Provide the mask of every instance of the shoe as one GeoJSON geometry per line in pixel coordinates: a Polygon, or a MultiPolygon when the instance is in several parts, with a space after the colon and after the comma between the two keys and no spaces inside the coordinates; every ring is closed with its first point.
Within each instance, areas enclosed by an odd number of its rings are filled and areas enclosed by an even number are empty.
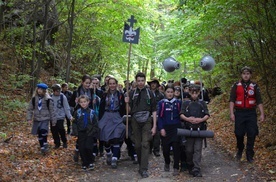
{"type": "Polygon", "coordinates": [[[149,176],[147,171],[145,171],[147,170],[143,171],[140,173],[143,179],[144,178],[148,178],[149,176]]]}
{"type": "Polygon", "coordinates": [[[253,157],[249,156],[247,156],[247,160],[249,163],[253,163],[254,161],[253,157]]]}
{"type": "Polygon", "coordinates": [[[107,165],[111,165],[112,158],[112,154],[110,153],[111,154],[106,154],[106,161],[107,165]]]}
{"type": "Polygon", "coordinates": [[[48,151],[48,144],[44,144],[43,148],[42,146],[41,149],[41,153],[42,155],[46,155],[46,154],[48,151]]]}
{"type": "Polygon", "coordinates": [[[202,173],[201,175],[200,171],[194,171],[193,173],[193,177],[202,177],[202,173]]]}
{"type": "Polygon", "coordinates": [[[111,163],[111,167],[114,169],[118,168],[117,167],[117,159],[112,159],[111,163]]]}
{"type": "Polygon", "coordinates": [[[169,164],[165,164],[164,169],[164,171],[168,172],[169,170],[170,172],[170,165],[169,164]]]}
{"type": "Polygon", "coordinates": [[[59,149],[60,147],[60,145],[56,145],[55,144],[54,149],[59,149]]]}
{"type": "Polygon", "coordinates": [[[82,166],[82,170],[86,171],[87,167],[86,166],[82,166]]]}
{"type": "Polygon", "coordinates": [[[92,162],[90,165],[89,163],[88,169],[90,170],[94,170],[94,164],[92,162]]]}
{"type": "Polygon", "coordinates": [[[240,161],[242,157],[242,151],[238,150],[238,152],[236,154],[235,159],[238,161],[240,161]]]}
{"type": "Polygon", "coordinates": [[[188,170],[188,172],[190,175],[194,175],[194,172],[192,170],[188,170]]]}
{"type": "Polygon", "coordinates": [[[67,148],[67,143],[63,143],[63,148],[67,148]]]}
{"type": "Polygon", "coordinates": [[[187,166],[185,162],[182,162],[181,165],[180,172],[183,172],[187,170],[187,166]]]}
{"type": "Polygon", "coordinates": [[[79,158],[79,154],[80,156],[79,151],[75,151],[74,154],[73,158],[74,162],[78,162],[79,158]]]}
{"type": "Polygon", "coordinates": [[[153,154],[157,157],[161,156],[160,155],[159,151],[153,151],[153,154]]]}
{"type": "Polygon", "coordinates": [[[174,167],[173,176],[175,176],[179,175],[179,170],[175,168],[174,167]]]}
{"type": "Polygon", "coordinates": [[[132,157],[134,158],[133,163],[134,164],[138,164],[138,157],[136,156],[132,157]]]}

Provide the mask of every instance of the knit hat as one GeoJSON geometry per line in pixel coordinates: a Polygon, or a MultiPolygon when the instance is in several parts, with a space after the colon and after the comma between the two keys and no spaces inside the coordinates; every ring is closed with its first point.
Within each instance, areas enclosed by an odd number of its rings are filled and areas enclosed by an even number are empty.
{"type": "Polygon", "coordinates": [[[44,90],[48,89],[48,85],[44,83],[39,83],[38,85],[37,83],[37,88],[46,89],[44,90]]]}

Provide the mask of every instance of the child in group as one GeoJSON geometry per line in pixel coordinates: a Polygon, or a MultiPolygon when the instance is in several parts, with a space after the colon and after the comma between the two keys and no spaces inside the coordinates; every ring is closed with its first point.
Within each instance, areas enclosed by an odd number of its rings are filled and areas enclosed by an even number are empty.
{"type": "Polygon", "coordinates": [[[57,123],[56,126],[52,126],[51,124],[51,130],[54,141],[55,146],[54,149],[58,149],[59,148],[61,144],[60,139],[62,140],[63,144],[63,148],[67,148],[67,143],[66,132],[64,126],[64,120],[66,116],[69,120],[72,120],[72,116],[71,114],[69,105],[67,99],[65,95],[61,93],[61,88],[60,84],[55,84],[52,86],[53,94],[51,95],[54,103],[54,107],[56,114],[57,119],[57,123]]]}
{"type": "Polygon", "coordinates": [[[94,111],[88,107],[89,105],[90,100],[88,96],[86,95],[80,95],[78,99],[78,103],[81,107],[74,112],[74,117],[72,125],[72,135],[77,136],[78,138],[77,142],[82,162],[82,169],[85,170],[88,168],[89,170],[93,170],[94,168],[94,162],[95,158],[93,154],[94,140],[94,139],[99,133],[97,118],[94,111]]]}
{"type": "MultiPolygon", "coordinates": [[[[182,105],[180,115],[181,119],[183,119],[185,123],[185,128],[191,130],[206,130],[206,122],[209,117],[209,112],[207,106],[207,104],[203,101],[199,101],[200,90],[200,86],[196,85],[190,85],[189,90],[189,92],[191,96],[190,101],[184,101],[182,105]]],[[[200,165],[201,161],[202,151],[203,138],[199,137],[186,137],[186,161],[188,166],[189,174],[193,175],[195,177],[202,177],[202,175],[200,171],[200,165]]]]}
{"type": "Polygon", "coordinates": [[[163,150],[163,154],[165,161],[164,171],[169,171],[170,169],[170,148],[172,145],[173,151],[173,157],[174,161],[173,164],[174,172],[173,170],[173,175],[178,175],[179,173],[180,148],[180,138],[177,134],[177,128],[181,128],[180,115],[179,115],[181,108],[181,100],[174,98],[174,94],[175,88],[171,85],[167,85],[165,88],[165,98],[158,102],[158,128],[160,131],[162,143],[163,150]]]}
{"type": "Polygon", "coordinates": [[[124,98],[124,94],[117,89],[118,81],[111,76],[107,82],[107,90],[104,94],[102,98],[100,103],[99,118],[99,127],[101,130],[100,137],[100,141],[104,141],[105,148],[107,159],[107,164],[113,168],[117,168],[117,162],[119,157],[120,151],[120,143],[122,143],[124,139],[125,133],[125,126],[123,122],[123,115],[125,114],[126,106],[124,98]],[[111,144],[113,148],[111,151],[111,144]]]}
{"type": "Polygon", "coordinates": [[[57,121],[56,120],[56,115],[54,109],[54,105],[49,94],[48,93],[48,86],[44,83],[38,83],[36,89],[30,102],[29,103],[27,110],[27,120],[31,125],[32,123],[32,128],[31,133],[38,136],[38,140],[41,148],[41,152],[44,156],[48,150],[47,135],[48,137],[49,122],[51,121],[53,126],[55,126],[57,121]]]}

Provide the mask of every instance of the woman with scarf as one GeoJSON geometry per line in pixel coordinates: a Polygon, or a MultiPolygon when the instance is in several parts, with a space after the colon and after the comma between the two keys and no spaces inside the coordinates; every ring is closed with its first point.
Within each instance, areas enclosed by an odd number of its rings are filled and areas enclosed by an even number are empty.
{"type": "Polygon", "coordinates": [[[162,143],[164,161],[165,159],[164,171],[170,171],[170,147],[174,148],[173,149],[173,161],[174,159],[173,166],[173,175],[178,175],[179,173],[180,148],[180,139],[178,135],[177,137],[177,128],[181,128],[180,116],[179,114],[181,110],[181,100],[174,98],[174,96],[175,88],[171,85],[167,85],[165,88],[165,99],[162,100],[158,102],[158,128],[160,131],[162,143]]]}
{"type": "Polygon", "coordinates": [[[110,164],[112,168],[117,168],[117,163],[120,153],[120,144],[123,142],[125,134],[125,126],[123,122],[123,118],[122,118],[125,113],[126,108],[124,98],[124,94],[117,89],[118,85],[118,81],[111,76],[107,82],[108,90],[104,93],[100,103],[99,116],[99,127],[101,131],[100,134],[100,141],[104,142],[106,154],[106,161],[109,166],[110,164]]]}

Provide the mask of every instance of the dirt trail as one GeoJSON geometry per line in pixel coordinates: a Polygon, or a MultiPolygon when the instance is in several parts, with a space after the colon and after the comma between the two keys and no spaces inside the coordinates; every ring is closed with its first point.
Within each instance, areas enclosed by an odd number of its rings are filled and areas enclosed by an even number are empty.
{"type": "Polygon", "coordinates": [[[189,175],[187,171],[181,172],[179,176],[173,176],[172,172],[164,172],[163,167],[164,163],[163,161],[163,157],[156,157],[153,155],[150,156],[149,171],[150,177],[142,179],[138,172],[138,165],[132,164],[132,162],[127,155],[124,145],[122,151],[122,157],[119,162],[117,169],[112,169],[108,166],[105,165],[105,157],[97,158],[95,171],[89,172],[81,172],[81,171],[77,174],[79,181],[120,181],[159,182],[182,181],[194,182],[193,181],[199,182],[198,181],[206,182],[223,181],[235,182],[233,181],[263,181],[254,176],[254,165],[249,164],[245,161],[239,163],[234,161],[233,158],[223,153],[223,152],[216,148],[213,142],[208,142],[208,147],[203,150],[202,170],[203,178],[195,178],[189,175]]]}

